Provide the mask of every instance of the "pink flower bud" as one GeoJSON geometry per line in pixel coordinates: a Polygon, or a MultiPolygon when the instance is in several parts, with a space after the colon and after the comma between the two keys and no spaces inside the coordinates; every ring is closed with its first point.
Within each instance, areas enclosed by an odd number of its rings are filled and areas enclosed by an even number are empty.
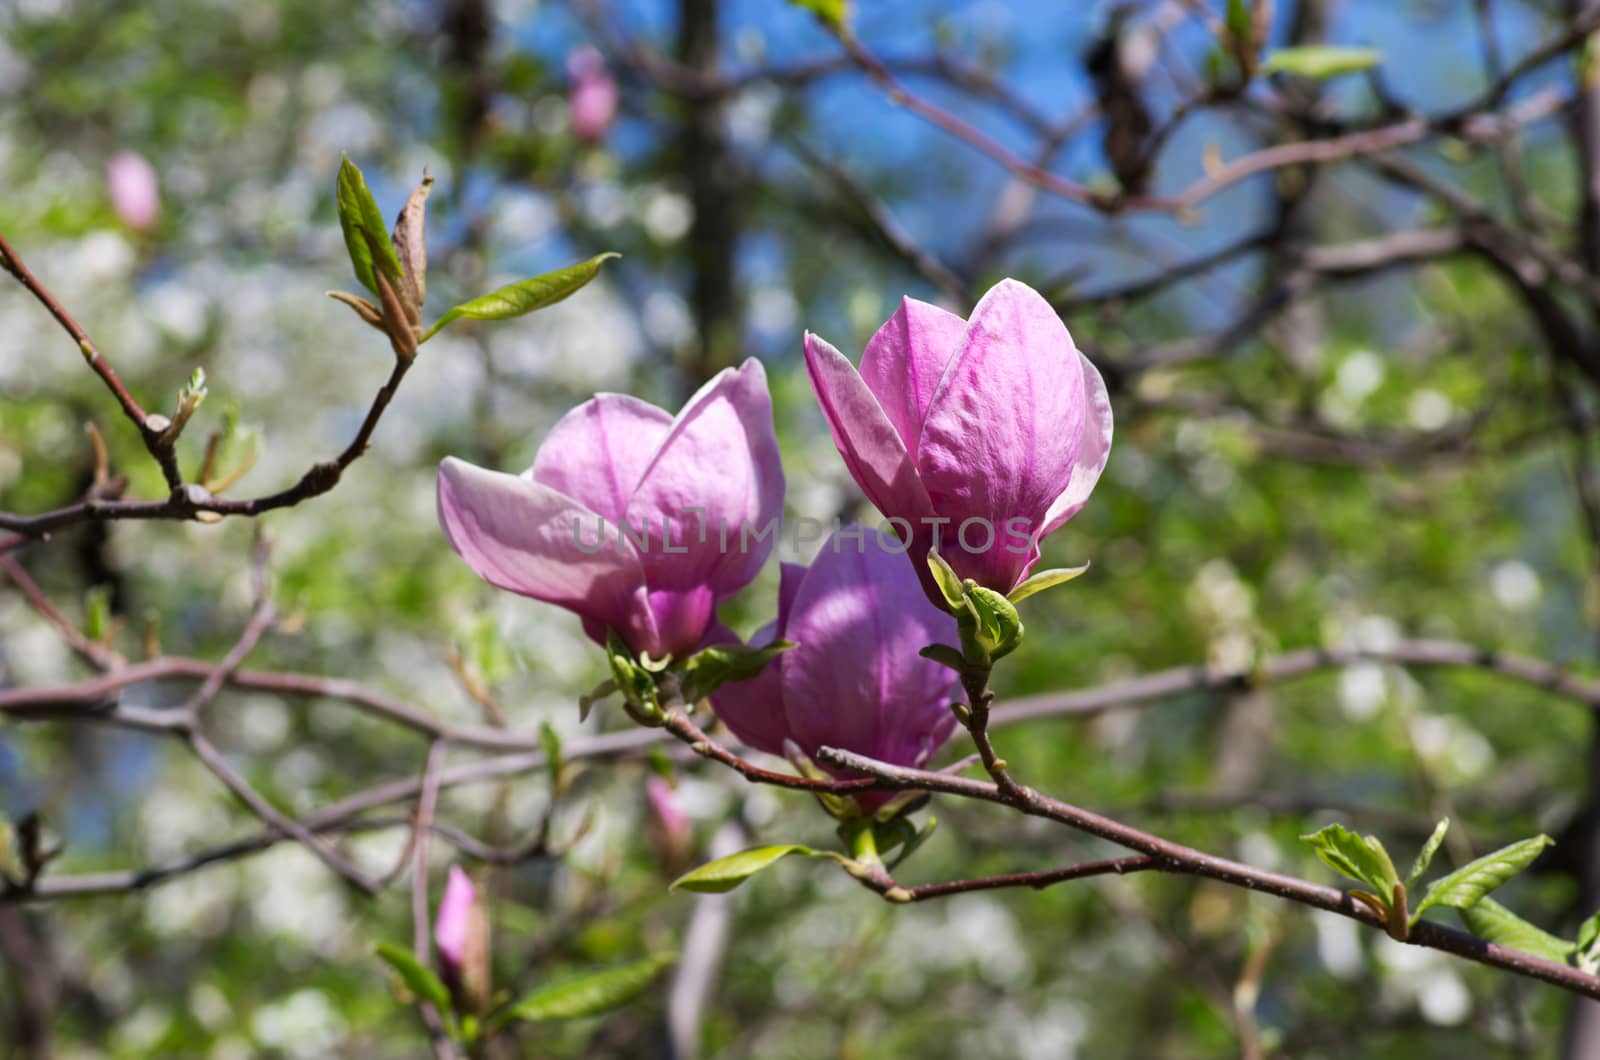
{"type": "Polygon", "coordinates": [[[112,157],[107,166],[107,189],[114,210],[121,221],[131,229],[142,231],[153,227],[159,218],[160,200],[157,174],[149,162],[139,154],[129,151],[121,151],[112,157]]]}
{"type": "Polygon", "coordinates": [[[671,784],[658,775],[653,774],[647,779],[646,788],[647,798],[656,822],[670,841],[686,840],[691,830],[691,822],[676,791],[671,784]]]}
{"type": "MultiPolygon", "coordinates": [[[[947,741],[957,725],[949,706],[960,685],[952,670],[918,655],[923,646],[956,642],[955,620],[926,600],[909,559],[899,544],[888,547],[879,532],[857,526],[838,531],[825,542],[810,567],[783,565],[778,620],[752,638],[758,646],[779,637],[797,642],[753,679],[726,684],[711,697],[717,715],[745,744],[781,756],[788,741],[809,757],[825,745],[895,764],[920,767],[947,741]]],[[[888,791],[855,796],[869,813],[893,796],[888,791]]]]}
{"type": "Polygon", "coordinates": [[[452,457],[442,462],[438,484],[439,521],[451,545],[480,576],[498,587],[560,606],[579,614],[590,637],[604,644],[607,629],[614,629],[633,651],[659,658],[693,651],[714,629],[716,604],[753,580],[773,547],[785,490],[764,369],[749,359],[738,369],[725,369],[693,396],[676,418],[643,400],[604,393],[563,416],[538,450],[533,467],[520,476],[486,470],[452,457]]]}
{"type": "Polygon", "coordinates": [[[444,894],[440,902],[435,919],[434,936],[446,977],[458,977],[467,951],[473,908],[476,902],[476,889],[469,876],[458,866],[451,865],[444,894]]]}
{"type": "Polygon", "coordinates": [[[618,102],[618,89],[615,81],[606,69],[602,57],[594,48],[584,47],[571,52],[567,64],[572,83],[569,99],[570,121],[575,136],[584,143],[594,144],[602,140],[614,119],[618,102]]]}
{"type": "Polygon", "coordinates": [[[1079,351],[1050,304],[1028,286],[1008,278],[990,289],[967,320],[909,297],[866,346],[859,372],[833,346],[808,332],[804,348],[810,377],[839,452],[868,499],[906,536],[918,575],[932,600],[942,599],[925,564],[934,545],[959,575],[1004,593],[1025,579],[1039,559],[1039,541],[1068,521],[1085,504],[1109,457],[1113,417],[1105,384],[1092,364],[1079,351]]]}

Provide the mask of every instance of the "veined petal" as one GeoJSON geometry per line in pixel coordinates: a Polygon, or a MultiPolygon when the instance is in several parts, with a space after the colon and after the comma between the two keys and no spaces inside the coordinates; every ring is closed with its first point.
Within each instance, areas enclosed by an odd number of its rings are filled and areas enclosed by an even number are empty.
{"type": "Polygon", "coordinates": [[[711,586],[701,584],[685,590],[665,589],[652,589],[647,592],[647,605],[659,635],[659,647],[652,655],[670,654],[679,656],[691,653],[703,642],[716,617],[715,612],[716,600],[711,586]]]}
{"type": "Polygon", "coordinates": [[[484,469],[455,458],[447,458],[440,466],[437,495],[440,524],[451,545],[473,570],[494,586],[570,609],[594,624],[616,628],[636,650],[655,650],[656,637],[649,609],[643,606],[644,575],[634,548],[611,527],[602,530],[601,517],[569,497],[529,478],[484,469]]]}
{"type": "Polygon", "coordinates": [[[785,562],[780,565],[780,584],[778,598],[778,614],[774,623],[768,627],[772,632],[765,640],[761,640],[761,633],[757,634],[757,640],[751,643],[765,644],[776,638],[785,634],[789,617],[792,613],[794,601],[808,569],[804,564],[785,562]]]}
{"type": "Polygon", "coordinates": [[[869,341],[861,359],[860,376],[898,432],[908,453],[915,453],[929,405],[947,365],[958,348],[967,325],[964,319],[939,307],[908,297],[869,341]]]}
{"type": "MultiPolygon", "coordinates": [[[[741,741],[754,748],[776,756],[782,756],[784,742],[792,738],[785,715],[780,665],[782,656],[766,665],[755,678],[725,684],[710,696],[713,709],[717,716],[741,741]]],[[[750,640],[750,647],[763,647],[779,636],[779,621],[761,628],[750,640]]],[[[805,567],[797,567],[803,576],[805,567]]],[[[798,565],[785,564],[786,568],[798,565]]]]}
{"type": "Polygon", "coordinates": [[[628,395],[601,393],[567,413],[558,421],[537,452],[531,472],[532,479],[574,499],[615,526],[622,518],[630,498],[673,424],[672,417],[662,409],[628,395]]]}
{"type": "Polygon", "coordinates": [[[638,551],[652,589],[686,589],[709,584],[721,600],[754,579],[775,543],[776,531],[757,537],[780,517],[785,487],[764,370],[759,361],[748,359],[740,368],[723,370],[695,394],[672,423],[629,500],[625,515],[631,523],[649,526],[650,544],[638,551]]]}
{"type": "Polygon", "coordinates": [[[1071,478],[1066,489],[1052,504],[1046,516],[1041,538],[1051,533],[1077,514],[1088,500],[1109,459],[1113,432],[1113,414],[1106,385],[1100,373],[1088,358],[1080,353],[1083,360],[1087,418],[1071,478]]]}
{"type": "MultiPolygon", "coordinates": [[[[1087,415],[1083,362],[1063,324],[1043,297],[1015,280],[1004,280],[989,291],[975,309],[959,349],[934,395],[922,432],[916,463],[935,511],[951,520],[953,532],[967,519],[984,520],[994,534],[997,551],[1008,538],[1008,520],[1022,518],[1030,529],[1042,528],[1047,511],[1071,481],[1087,415]]],[[[954,567],[965,574],[956,554],[945,552],[954,567]]],[[[1011,568],[1010,558],[995,557],[995,564],[1011,568]]],[[[1011,586],[984,582],[1004,592],[1011,586]]],[[[976,528],[971,537],[982,540],[976,528]]]]}
{"type": "Polygon", "coordinates": [[[929,498],[901,436],[870,389],[846,357],[820,337],[807,333],[805,337],[805,355],[809,376],[836,445],[851,474],[871,503],[886,516],[904,518],[918,524],[934,513],[929,498]]]}
{"type": "Polygon", "coordinates": [[[953,619],[927,602],[906,554],[884,550],[876,534],[868,533],[861,542],[836,533],[822,546],[796,596],[785,637],[798,643],[781,657],[785,709],[795,741],[809,754],[821,746],[834,746],[901,764],[922,761],[951,734],[953,723],[947,700],[954,676],[947,668],[917,655],[921,648],[936,641],[951,643],[956,635],[953,619]]]}

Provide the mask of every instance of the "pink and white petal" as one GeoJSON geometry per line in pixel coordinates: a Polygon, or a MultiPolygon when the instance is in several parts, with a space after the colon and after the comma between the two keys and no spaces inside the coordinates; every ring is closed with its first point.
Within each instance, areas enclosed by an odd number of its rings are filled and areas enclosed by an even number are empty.
{"type": "Polygon", "coordinates": [[[455,458],[447,458],[440,466],[437,493],[439,520],[450,545],[476,573],[497,587],[570,609],[588,620],[653,642],[655,635],[648,609],[641,607],[644,574],[633,548],[611,528],[599,534],[600,516],[569,497],[529,478],[484,469],[455,458]]]}
{"type": "Polygon", "coordinates": [[[927,409],[948,364],[958,348],[968,322],[940,307],[908,297],[867,344],[860,365],[860,376],[898,432],[908,453],[916,452],[927,409]]]}
{"type": "Polygon", "coordinates": [[[601,393],[562,416],[540,447],[530,473],[531,478],[579,502],[615,526],[625,513],[628,501],[672,426],[672,417],[660,408],[628,395],[601,393]]]}
{"type": "Polygon", "coordinates": [[[781,517],[785,486],[764,370],[759,361],[748,359],[739,369],[724,369],[691,398],[672,425],[630,499],[626,512],[630,523],[650,525],[651,545],[640,557],[652,588],[686,589],[701,584],[711,584],[720,600],[754,579],[775,543],[776,532],[756,537],[781,517]],[[748,537],[740,532],[746,525],[753,531],[748,537]]]}
{"type": "Polygon", "coordinates": [[[961,344],[935,394],[922,432],[916,463],[934,508],[957,528],[967,518],[988,520],[999,537],[1007,519],[1022,517],[1032,526],[1042,526],[1046,512],[1071,481],[1086,417],[1082,359],[1052,306],[1029,287],[1011,279],[992,287],[975,309],[961,344]]]}
{"type": "Polygon", "coordinates": [[[816,335],[805,334],[805,352],[808,374],[836,446],[855,481],[869,500],[884,516],[905,518],[920,526],[934,511],[902,437],[858,372],[838,350],[816,335]]]}
{"type": "Polygon", "coordinates": [[[1080,354],[1083,359],[1087,417],[1071,479],[1066,489],[1052,504],[1039,537],[1043,538],[1064,524],[1079,512],[1088,500],[1109,459],[1113,432],[1113,413],[1107,389],[1101,374],[1087,357],[1080,354]]]}

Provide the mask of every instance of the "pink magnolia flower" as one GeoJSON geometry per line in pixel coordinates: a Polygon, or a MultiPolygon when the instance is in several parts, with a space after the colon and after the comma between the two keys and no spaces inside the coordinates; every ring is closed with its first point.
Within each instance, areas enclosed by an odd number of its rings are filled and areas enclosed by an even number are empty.
{"type": "Polygon", "coordinates": [[[568,72],[573,81],[569,97],[570,122],[575,136],[583,142],[593,144],[603,139],[615,116],[618,102],[618,86],[606,69],[601,55],[594,48],[584,47],[573,51],[567,60],[568,72]]]}
{"type": "Polygon", "coordinates": [[[475,887],[470,878],[459,866],[451,865],[445,890],[435,916],[434,937],[447,978],[455,979],[459,977],[467,953],[476,897],[475,887]]]}
{"type": "Polygon", "coordinates": [[[121,221],[131,229],[140,231],[152,228],[159,218],[160,208],[159,184],[155,170],[145,158],[131,151],[121,151],[112,157],[107,166],[107,189],[114,210],[121,221]]]}
{"type": "Polygon", "coordinates": [[[661,776],[653,774],[648,777],[646,784],[647,799],[656,822],[670,841],[677,842],[686,840],[691,830],[691,821],[675,789],[661,776]]]}
{"type": "Polygon", "coordinates": [[[1026,285],[1008,278],[989,290],[967,320],[909,297],[866,346],[859,373],[837,349],[809,332],[804,339],[808,372],[838,449],[863,492],[908,543],[919,576],[933,600],[941,599],[925,566],[928,551],[935,546],[960,576],[1005,593],[1026,577],[1039,559],[1039,541],[1076,515],[1087,500],[1107,462],[1112,436],[1112,414],[1104,381],[1082,354],[1048,302],[1026,285]]]}
{"type": "Polygon", "coordinates": [[[564,607],[582,617],[585,631],[601,644],[611,628],[635,651],[659,658],[695,650],[714,626],[716,605],[755,578],[775,542],[785,489],[764,370],[758,361],[748,360],[738,369],[725,369],[697,392],[675,418],[653,405],[625,395],[601,394],[563,416],[538,450],[532,468],[520,476],[488,470],[452,457],[442,462],[438,483],[438,516],[450,544],[476,573],[497,587],[564,607]]]}
{"type": "MultiPolygon", "coordinates": [[[[957,725],[949,705],[960,684],[953,671],[918,654],[929,643],[956,641],[955,620],[928,602],[903,547],[887,547],[878,532],[857,527],[834,532],[809,566],[783,564],[778,619],[752,638],[758,647],[780,637],[797,643],[752,679],[726,684],[711,696],[717,715],[745,744],[781,756],[789,740],[809,757],[826,745],[894,764],[921,767],[948,740],[957,725]]],[[[891,797],[887,791],[856,796],[869,813],[891,797]]]]}

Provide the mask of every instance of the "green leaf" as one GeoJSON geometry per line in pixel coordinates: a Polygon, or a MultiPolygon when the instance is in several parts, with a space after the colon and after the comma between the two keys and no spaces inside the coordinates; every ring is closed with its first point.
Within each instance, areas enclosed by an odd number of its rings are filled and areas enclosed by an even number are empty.
{"type": "MultiPolygon", "coordinates": [[[[615,630],[608,630],[607,643],[607,656],[617,691],[621,693],[631,714],[646,719],[660,718],[661,711],[654,675],[635,660],[631,652],[615,630]]],[[[580,711],[583,705],[580,700],[580,711]]]]}
{"type": "Polygon", "coordinates": [[[1449,828],[1450,821],[1448,817],[1440,820],[1434,830],[1417,855],[1406,881],[1407,891],[1413,890],[1428,868],[1441,845],[1449,828]]]}
{"type": "Polygon", "coordinates": [[[1367,883],[1384,895],[1392,893],[1394,871],[1386,853],[1381,853],[1381,844],[1375,848],[1368,840],[1338,824],[1330,824],[1317,832],[1300,838],[1312,846],[1320,859],[1340,873],[1359,882],[1367,883]]]}
{"type": "Polygon", "coordinates": [[[733,890],[752,876],[791,854],[814,856],[818,853],[800,844],[783,844],[750,849],[708,863],[686,873],[672,883],[670,889],[704,893],[723,893],[733,890]]]}
{"type": "Polygon", "coordinates": [[[1236,40],[1243,42],[1249,42],[1252,34],[1252,20],[1245,0],[1228,0],[1225,21],[1226,27],[1236,40]]]}
{"type": "Polygon", "coordinates": [[[1600,911],[1598,911],[1583,922],[1580,926],[1577,941],[1578,948],[1586,953],[1592,950],[1600,939],[1600,911]]]}
{"type": "Polygon", "coordinates": [[[1548,835],[1540,835],[1507,846],[1476,860],[1433,882],[1410,918],[1414,924],[1424,911],[1435,906],[1444,906],[1459,909],[1471,907],[1490,892],[1528,867],[1553,840],[1548,835]]]}
{"type": "Polygon", "coordinates": [[[562,739],[548,720],[541,722],[539,730],[539,741],[546,758],[546,768],[551,781],[553,795],[559,792],[563,776],[562,739]]]}
{"type": "Polygon", "coordinates": [[[687,681],[687,698],[692,702],[711,694],[728,682],[747,680],[758,675],[765,666],[783,652],[795,647],[795,642],[780,639],[758,648],[738,644],[714,645],[706,648],[687,659],[683,667],[687,681]]]}
{"type": "Polygon", "coordinates": [[[112,617],[111,606],[112,599],[111,588],[108,584],[99,584],[90,588],[85,594],[85,635],[90,641],[99,642],[106,634],[110,627],[112,617]]]}
{"type": "Polygon", "coordinates": [[[342,162],[337,181],[336,200],[337,210],[347,249],[358,280],[376,295],[378,291],[373,269],[378,268],[398,286],[402,281],[401,268],[387,232],[387,225],[367,185],[360,169],[346,157],[342,162]]]}
{"type": "Polygon", "coordinates": [[[1014,605],[1001,593],[975,584],[965,584],[966,597],[977,619],[979,643],[992,658],[999,658],[1012,651],[1020,644],[1024,628],[1014,605]]]}
{"type": "Polygon", "coordinates": [[[1573,943],[1557,937],[1524,920],[1491,898],[1484,897],[1471,906],[1457,911],[1467,928],[1475,935],[1488,941],[1561,963],[1566,963],[1576,947],[1573,943]]]}
{"type": "Polygon", "coordinates": [[[1392,860],[1381,842],[1374,834],[1363,837],[1365,842],[1374,854],[1378,858],[1382,875],[1382,881],[1387,885],[1386,894],[1392,894],[1394,887],[1401,882],[1392,860]]]}
{"type": "Polygon", "coordinates": [[[959,673],[964,672],[967,667],[964,658],[959,650],[947,644],[935,643],[924,647],[919,650],[919,656],[937,662],[959,673]]]}
{"type": "Polygon", "coordinates": [[[447,311],[420,340],[424,342],[455,320],[462,318],[481,319],[508,319],[539,310],[561,301],[584,287],[598,275],[605,261],[621,256],[614,252],[605,252],[579,263],[516,283],[458,305],[447,311]]]}
{"type": "Polygon", "coordinates": [[[1086,563],[1078,567],[1051,569],[1034,574],[1018,585],[1006,597],[1011,603],[1015,604],[1039,592],[1075,579],[1087,571],[1090,565],[1086,563]]]}
{"type": "Polygon", "coordinates": [[[950,611],[960,616],[966,608],[965,594],[959,577],[945,559],[936,551],[930,551],[927,559],[927,563],[950,611]]]}
{"type": "Polygon", "coordinates": [[[580,711],[580,722],[586,722],[589,715],[595,705],[618,691],[617,681],[613,678],[603,681],[588,693],[580,696],[578,703],[580,711]]]}
{"type": "Polygon", "coordinates": [[[848,0],[789,0],[792,6],[810,12],[834,33],[845,34],[849,32],[849,21],[850,13],[848,0]]]}
{"type": "Polygon", "coordinates": [[[1317,45],[1281,49],[1273,52],[1267,58],[1262,68],[1265,73],[1285,73],[1316,80],[1324,80],[1373,68],[1381,62],[1382,55],[1378,50],[1370,48],[1317,45]]]}
{"type": "Polygon", "coordinates": [[[1577,965],[1592,974],[1600,970],[1600,910],[1581,923],[1577,937],[1577,965]]]}
{"type": "Polygon", "coordinates": [[[449,1012],[452,1008],[449,992],[438,976],[415,956],[410,949],[386,942],[381,942],[375,948],[376,955],[392,967],[409,991],[417,998],[433,1003],[441,1012],[449,1012]]]}
{"type": "MultiPolygon", "coordinates": [[[[937,827],[938,819],[930,815],[920,828],[913,829],[908,819],[904,817],[896,817],[893,823],[905,829],[911,829],[911,836],[902,840],[900,853],[887,866],[888,871],[893,871],[920,848],[934,832],[937,827]]],[[[893,849],[885,846],[884,850],[893,849]]]]}
{"type": "Polygon", "coordinates": [[[644,990],[676,957],[670,954],[661,954],[629,964],[579,975],[532,992],[515,1003],[510,1011],[511,1017],[527,1021],[582,1018],[603,1013],[629,1002],[644,990]]]}

